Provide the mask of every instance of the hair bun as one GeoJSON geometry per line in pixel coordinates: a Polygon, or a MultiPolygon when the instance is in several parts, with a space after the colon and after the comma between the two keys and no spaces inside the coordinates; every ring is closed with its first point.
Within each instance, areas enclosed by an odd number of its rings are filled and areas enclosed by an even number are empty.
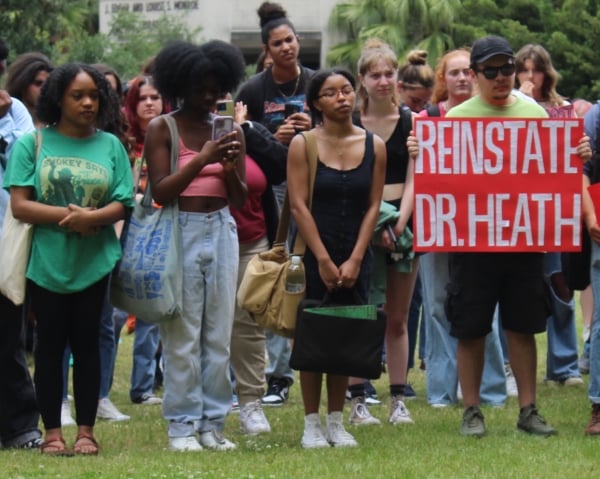
{"type": "Polygon", "coordinates": [[[427,65],[428,52],[425,50],[413,50],[408,53],[407,58],[408,62],[413,65],[427,65]]]}
{"type": "Polygon", "coordinates": [[[257,12],[260,19],[260,27],[261,29],[269,22],[281,18],[287,18],[287,12],[280,4],[271,2],[263,2],[258,9],[257,12]]]}

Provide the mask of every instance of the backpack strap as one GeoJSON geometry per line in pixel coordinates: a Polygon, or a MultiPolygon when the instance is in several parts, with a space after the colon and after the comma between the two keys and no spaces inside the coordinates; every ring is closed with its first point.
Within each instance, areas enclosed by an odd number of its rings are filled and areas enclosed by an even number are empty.
{"type": "MultiPolygon", "coordinates": [[[[309,178],[308,205],[309,211],[312,207],[312,200],[317,167],[318,155],[316,139],[312,131],[308,131],[300,133],[305,138],[306,149],[306,153],[309,166],[309,178]]],[[[286,188],[286,191],[278,225],[277,232],[274,244],[280,244],[285,243],[288,232],[291,214],[289,196],[286,188]]],[[[297,255],[303,255],[306,248],[305,240],[297,233],[294,244],[293,253],[297,255]]]]}
{"type": "MultiPolygon", "coordinates": [[[[162,116],[168,127],[171,139],[170,160],[170,170],[171,174],[178,170],[179,146],[179,136],[176,122],[171,113],[163,115],[162,116]]],[[[141,204],[148,207],[152,202],[152,197],[150,185],[150,181],[148,181],[144,193],[141,204]]],[[[139,189],[139,174],[135,181],[135,193],[137,193],[139,189]]],[[[140,173],[142,170],[143,166],[146,161],[145,156],[142,159],[140,166],[140,173]]],[[[174,200],[175,203],[178,200],[174,200]]]]}
{"type": "Polygon", "coordinates": [[[406,138],[407,138],[413,126],[412,119],[412,112],[407,106],[401,106],[400,109],[401,122],[402,126],[402,131],[406,138]]]}
{"type": "Polygon", "coordinates": [[[440,111],[439,106],[436,102],[436,104],[430,105],[427,106],[426,110],[428,114],[429,117],[439,117],[440,115],[440,111]]]}

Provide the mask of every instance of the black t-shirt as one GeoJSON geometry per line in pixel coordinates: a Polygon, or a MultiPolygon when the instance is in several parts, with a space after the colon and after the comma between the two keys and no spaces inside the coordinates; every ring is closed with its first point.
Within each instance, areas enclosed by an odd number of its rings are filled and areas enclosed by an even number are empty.
{"type": "Polygon", "coordinates": [[[302,67],[300,77],[284,84],[276,84],[273,78],[271,68],[252,76],[240,89],[237,95],[236,101],[243,101],[247,106],[249,115],[252,120],[263,123],[273,134],[284,120],[284,113],[285,103],[300,101],[304,103],[304,112],[309,111],[305,102],[305,92],[307,83],[314,71],[308,68],[302,67]]]}

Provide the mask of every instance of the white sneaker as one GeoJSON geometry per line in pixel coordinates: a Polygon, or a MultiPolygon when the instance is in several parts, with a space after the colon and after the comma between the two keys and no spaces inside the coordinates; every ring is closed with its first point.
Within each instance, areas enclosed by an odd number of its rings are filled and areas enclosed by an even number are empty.
{"type": "Polygon", "coordinates": [[[564,386],[580,386],[584,384],[583,378],[575,376],[571,376],[571,377],[566,378],[563,383],[564,386]]]}
{"type": "Polygon", "coordinates": [[[194,452],[196,451],[200,451],[203,449],[194,436],[187,436],[185,437],[177,437],[169,438],[169,449],[173,451],[177,451],[181,452],[190,451],[194,452]]]}
{"type": "Polygon", "coordinates": [[[243,434],[254,435],[271,432],[270,424],[264,414],[260,398],[243,406],[240,410],[240,429],[243,434]]]}
{"type": "Polygon", "coordinates": [[[327,415],[327,441],[334,447],[356,447],[358,444],[352,435],[345,430],[342,421],[342,412],[333,412],[327,415]]]}
{"type": "Polygon", "coordinates": [[[212,449],[220,451],[224,451],[231,450],[235,449],[237,446],[222,436],[221,432],[214,430],[202,432],[199,435],[199,441],[202,446],[212,449]]]}
{"type": "Polygon", "coordinates": [[[113,421],[125,421],[130,419],[130,416],[121,413],[108,397],[99,400],[98,404],[97,413],[97,418],[102,419],[113,421]]]}
{"type": "Polygon", "coordinates": [[[372,416],[365,402],[365,397],[357,397],[351,400],[351,411],[349,417],[349,423],[352,425],[377,425],[381,424],[380,420],[372,416]]]}
{"type": "Polygon", "coordinates": [[[70,402],[68,398],[63,401],[61,407],[61,426],[69,426],[77,424],[71,414],[70,406],[70,402]]]}
{"type": "Polygon", "coordinates": [[[413,424],[414,422],[411,417],[409,412],[401,398],[401,396],[392,396],[391,399],[389,422],[394,425],[399,424],[413,424]]]}
{"type": "Polygon", "coordinates": [[[505,371],[506,383],[507,397],[518,397],[518,390],[515,378],[512,371],[511,366],[505,363],[505,371]]]}
{"type": "Polygon", "coordinates": [[[317,413],[313,413],[305,416],[305,427],[301,442],[302,447],[306,449],[331,447],[322,429],[319,415],[317,413]]]}

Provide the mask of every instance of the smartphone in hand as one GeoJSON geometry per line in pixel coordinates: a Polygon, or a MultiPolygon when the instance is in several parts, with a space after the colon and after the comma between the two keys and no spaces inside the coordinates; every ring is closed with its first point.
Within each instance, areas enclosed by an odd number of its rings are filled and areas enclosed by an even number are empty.
{"type": "Polygon", "coordinates": [[[284,108],[284,117],[287,118],[292,115],[303,111],[303,102],[297,101],[291,101],[293,102],[289,102],[285,103],[284,108]]]}
{"type": "Polygon", "coordinates": [[[233,131],[233,117],[229,116],[215,116],[213,119],[212,140],[215,141],[227,134],[233,131]]]}
{"type": "Polygon", "coordinates": [[[234,117],[235,112],[234,109],[234,104],[233,100],[221,100],[217,102],[217,115],[222,116],[229,116],[234,117]]]}

